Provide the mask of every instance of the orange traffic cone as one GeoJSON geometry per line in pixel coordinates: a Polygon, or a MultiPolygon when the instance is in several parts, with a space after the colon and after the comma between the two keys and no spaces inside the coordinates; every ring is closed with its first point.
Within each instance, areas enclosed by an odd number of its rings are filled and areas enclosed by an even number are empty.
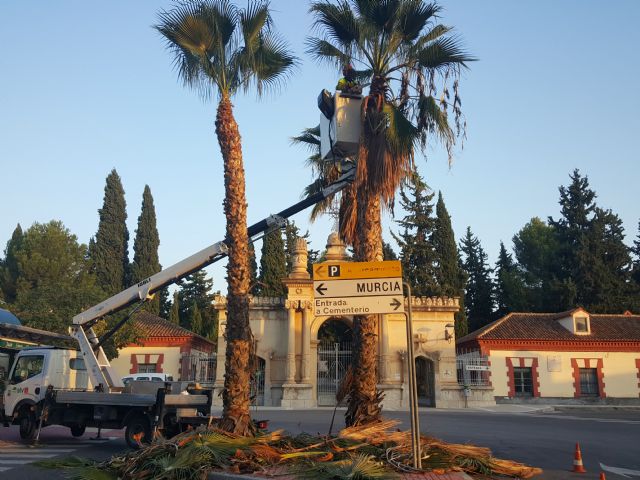
{"type": "Polygon", "coordinates": [[[606,480],[606,477],[604,472],[601,472],[600,475],[599,480],[606,480]]]}
{"type": "Polygon", "coordinates": [[[572,472],[577,473],[586,473],[586,471],[583,465],[581,454],[580,447],[578,443],[576,443],[574,459],[572,472]]]}

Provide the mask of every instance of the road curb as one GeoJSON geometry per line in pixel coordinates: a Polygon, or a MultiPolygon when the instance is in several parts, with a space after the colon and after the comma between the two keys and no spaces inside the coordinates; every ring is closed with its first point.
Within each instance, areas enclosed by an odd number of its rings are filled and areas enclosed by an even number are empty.
{"type": "MultiPolygon", "coordinates": [[[[442,474],[435,474],[431,472],[423,472],[421,473],[398,473],[398,477],[404,480],[474,480],[469,475],[463,472],[454,472],[442,474]]],[[[272,478],[274,477],[260,476],[249,474],[245,475],[227,472],[215,471],[209,473],[207,477],[208,480],[234,480],[263,479],[272,478]]],[[[282,476],[278,475],[281,480],[295,479],[296,477],[286,475],[282,476]]]]}

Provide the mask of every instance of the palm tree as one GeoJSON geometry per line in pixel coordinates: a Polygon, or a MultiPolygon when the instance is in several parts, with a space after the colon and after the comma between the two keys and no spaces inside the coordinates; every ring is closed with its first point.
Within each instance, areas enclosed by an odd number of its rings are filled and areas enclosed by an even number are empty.
{"type": "Polygon", "coordinates": [[[174,54],[174,64],[184,84],[195,89],[207,100],[217,91],[216,134],[223,158],[225,193],[224,210],[226,218],[226,243],[228,247],[228,318],[226,332],[227,339],[223,401],[223,414],[219,425],[225,430],[243,435],[251,434],[253,430],[249,414],[250,374],[249,370],[250,352],[253,342],[249,322],[248,293],[250,286],[249,256],[246,211],[245,182],[240,133],[233,114],[232,96],[239,91],[255,86],[259,95],[267,88],[278,85],[297,62],[283,41],[274,37],[268,2],[251,1],[245,9],[240,9],[225,0],[193,0],[176,2],[173,9],[159,12],[159,24],[155,27],[166,40],[168,49],[174,54]]]}
{"type": "MultiPolygon", "coordinates": [[[[363,101],[361,139],[358,154],[355,188],[357,209],[357,227],[354,231],[353,245],[357,260],[363,261],[382,260],[381,206],[392,207],[397,187],[413,172],[415,149],[425,147],[431,135],[441,141],[451,157],[456,140],[464,135],[465,126],[458,94],[458,79],[461,71],[472,58],[463,51],[457,38],[447,35],[452,29],[437,23],[438,5],[420,0],[326,0],[313,2],[310,9],[321,36],[308,39],[308,52],[317,59],[338,68],[351,63],[359,78],[365,78],[370,90],[363,101]],[[454,126],[450,126],[448,114],[451,110],[454,117],[454,126]],[[440,98],[436,99],[438,82],[442,83],[440,98]],[[454,93],[451,99],[450,82],[454,93]]],[[[380,396],[377,391],[377,319],[374,315],[355,318],[354,340],[353,381],[346,418],[348,426],[379,420],[380,396]]]]}

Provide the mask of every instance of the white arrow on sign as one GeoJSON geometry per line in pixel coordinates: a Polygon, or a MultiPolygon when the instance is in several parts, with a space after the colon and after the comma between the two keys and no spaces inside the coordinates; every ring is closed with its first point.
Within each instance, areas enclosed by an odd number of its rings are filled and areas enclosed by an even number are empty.
{"type": "Polygon", "coordinates": [[[314,298],[356,297],[394,295],[398,296],[403,294],[403,287],[402,278],[398,277],[390,278],[365,279],[349,280],[314,281],[314,298]]]}
{"type": "Polygon", "coordinates": [[[314,308],[315,316],[354,315],[376,314],[397,313],[404,313],[404,297],[397,295],[395,296],[359,297],[331,298],[324,299],[315,297],[314,302],[314,308]]]}

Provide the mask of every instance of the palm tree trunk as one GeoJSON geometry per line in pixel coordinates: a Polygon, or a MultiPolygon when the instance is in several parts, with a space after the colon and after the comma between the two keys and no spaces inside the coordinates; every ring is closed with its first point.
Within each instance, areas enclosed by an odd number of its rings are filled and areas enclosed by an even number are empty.
{"type": "MultiPolygon", "coordinates": [[[[354,244],[357,261],[382,261],[381,211],[380,194],[370,187],[377,183],[372,181],[371,176],[378,173],[377,167],[385,153],[384,133],[370,121],[380,114],[382,103],[385,99],[386,83],[383,78],[373,77],[369,95],[365,101],[365,117],[360,143],[357,178],[357,232],[354,244]]],[[[380,421],[382,396],[377,389],[378,375],[377,367],[378,339],[378,315],[354,317],[354,353],[352,362],[353,378],[345,419],[347,426],[359,425],[380,421]]]]}
{"type": "Polygon", "coordinates": [[[227,269],[228,291],[225,364],[225,378],[223,396],[223,411],[219,426],[224,430],[241,435],[249,435],[254,433],[249,411],[250,403],[250,355],[252,344],[252,335],[249,323],[248,293],[250,286],[250,278],[245,187],[245,177],[242,157],[241,140],[238,126],[233,115],[233,106],[228,96],[223,95],[218,106],[216,120],[216,133],[222,154],[224,166],[225,197],[224,208],[226,219],[226,243],[228,247],[228,262],[227,269]]]}
{"type": "MultiPolygon", "coordinates": [[[[378,355],[378,315],[369,315],[367,316],[356,316],[354,320],[354,334],[353,379],[345,419],[347,426],[362,425],[380,420],[382,396],[377,389],[378,377],[377,359],[378,355]]],[[[359,261],[382,261],[382,247],[380,213],[380,198],[376,195],[370,195],[367,189],[361,188],[358,193],[358,213],[359,237],[357,243],[356,256],[359,261]]]]}

